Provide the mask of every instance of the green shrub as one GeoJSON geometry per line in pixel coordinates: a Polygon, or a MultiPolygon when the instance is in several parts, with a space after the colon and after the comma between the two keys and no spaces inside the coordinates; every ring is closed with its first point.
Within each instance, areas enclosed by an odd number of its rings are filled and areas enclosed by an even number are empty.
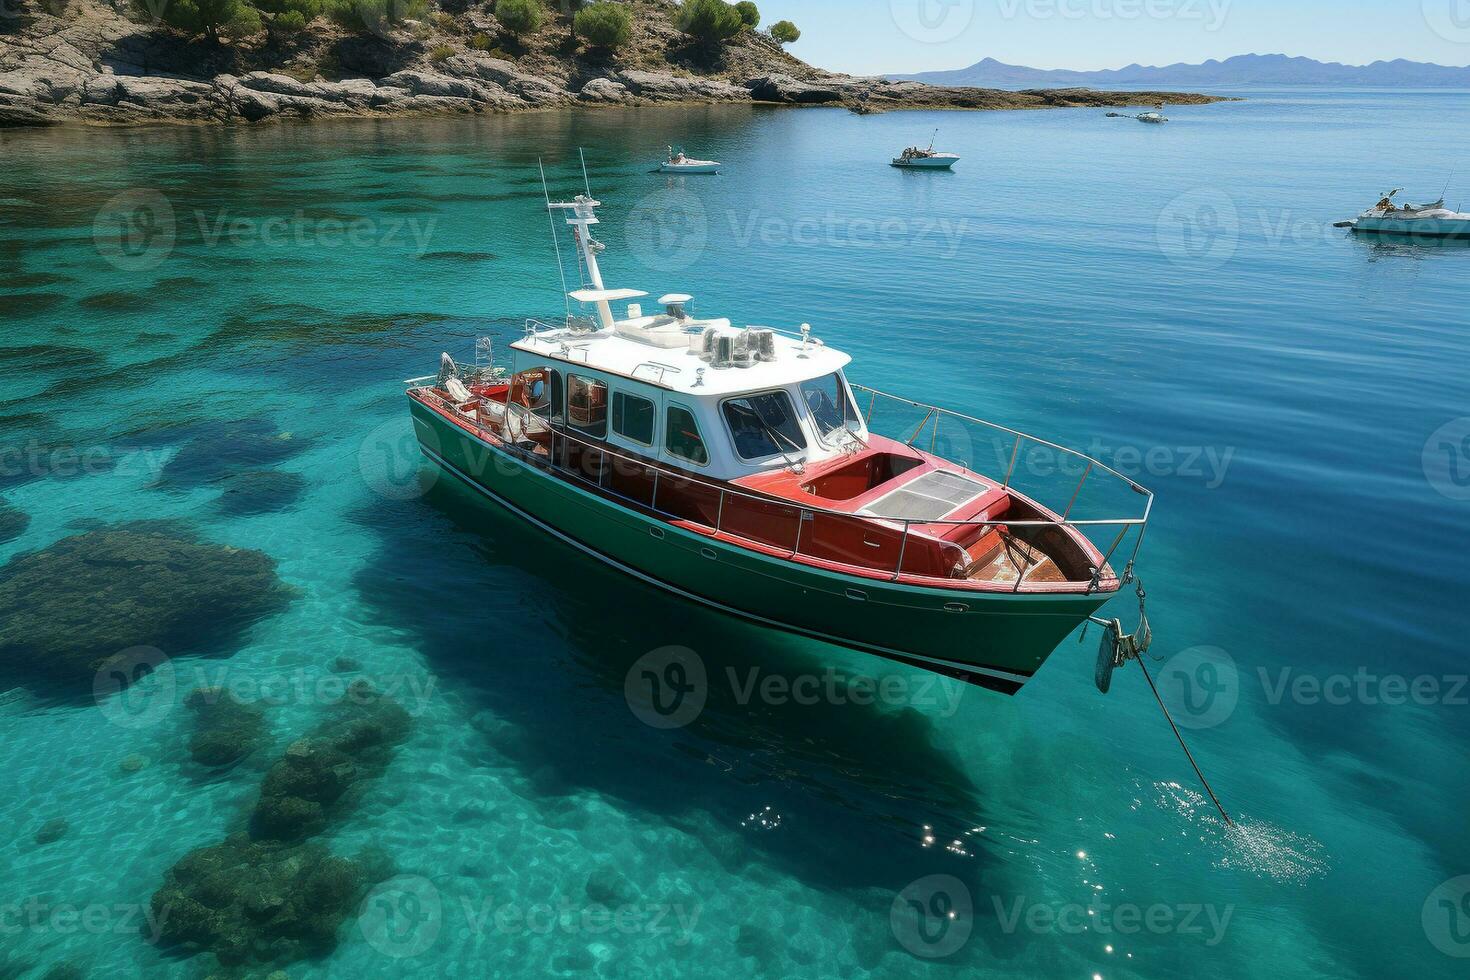
{"type": "Polygon", "coordinates": [[[405,21],[422,19],[427,13],[428,9],[426,0],[327,0],[329,16],[344,28],[362,33],[385,33],[400,27],[405,21]]]}
{"type": "Polygon", "coordinates": [[[745,28],[753,30],[759,25],[761,17],[757,5],[751,0],[741,0],[733,6],[741,18],[742,23],[745,28]]]}
{"type": "Polygon", "coordinates": [[[504,28],[518,38],[534,34],[540,31],[544,20],[544,10],[539,0],[496,0],[495,15],[504,28]]]}
{"type": "Polygon", "coordinates": [[[632,39],[632,20],[630,12],[621,4],[609,2],[596,2],[578,11],[574,19],[574,33],[592,46],[609,50],[614,50],[625,45],[632,39]]]}
{"type": "Polygon", "coordinates": [[[322,0],[251,0],[252,5],[260,10],[272,13],[281,14],[294,12],[299,13],[304,21],[308,22],[323,12],[324,6],[322,0]]]}
{"type": "Polygon", "coordinates": [[[489,51],[493,46],[493,39],[486,34],[482,33],[477,33],[471,39],[469,44],[472,49],[479,51],[489,51]]]}
{"type": "Polygon", "coordinates": [[[744,26],[739,13],[723,0],[685,0],[681,7],[677,22],[678,29],[706,45],[716,44],[737,34],[744,26]]]}
{"type": "Polygon", "coordinates": [[[793,43],[801,37],[801,31],[789,20],[781,20],[770,27],[770,33],[773,39],[782,44],[793,43]]]}
{"type": "Polygon", "coordinates": [[[429,60],[436,65],[447,60],[455,54],[455,49],[450,45],[442,44],[434,47],[429,54],[429,60]]]}
{"type": "Polygon", "coordinates": [[[164,24],[191,35],[202,35],[212,40],[218,40],[223,37],[238,38],[250,36],[261,31],[262,23],[258,10],[242,0],[173,0],[161,6],[154,0],[134,0],[134,5],[144,16],[156,17],[164,24]]]}
{"type": "Polygon", "coordinates": [[[296,35],[305,29],[308,22],[304,14],[296,10],[291,10],[280,14],[271,21],[271,29],[278,33],[286,35],[296,35]]]}

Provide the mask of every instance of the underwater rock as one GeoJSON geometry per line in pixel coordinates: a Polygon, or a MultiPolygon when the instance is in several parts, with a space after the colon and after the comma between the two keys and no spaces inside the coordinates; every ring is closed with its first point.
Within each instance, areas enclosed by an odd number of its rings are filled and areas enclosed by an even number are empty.
{"type": "Polygon", "coordinates": [[[629,904],[637,901],[641,894],[623,874],[612,868],[603,867],[596,869],[590,873],[585,884],[585,891],[589,901],[611,907],[629,904]]]}
{"type": "Polygon", "coordinates": [[[39,828],[34,836],[35,844],[44,846],[63,838],[69,829],[69,823],[65,818],[57,817],[47,821],[39,828]]]}
{"type": "Polygon", "coordinates": [[[332,672],[340,674],[361,672],[362,667],[361,663],[354,658],[343,656],[339,656],[330,663],[329,667],[332,672]]]}
{"type": "Polygon", "coordinates": [[[122,771],[129,774],[138,772],[147,767],[149,761],[146,757],[139,754],[130,754],[121,761],[120,766],[122,771]]]}
{"type": "Polygon", "coordinates": [[[250,820],[251,835],[257,839],[296,840],[320,832],[333,812],[344,808],[363,789],[362,782],[378,777],[390,761],[394,746],[407,735],[412,718],[394,699],[379,694],[365,679],[351,683],[346,697],[332,709],[332,716],[312,733],[291,744],[284,755],[268,772],[250,820]]]}
{"type": "Polygon", "coordinates": [[[165,873],[163,886],[152,896],[151,908],[161,928],[160,942],[167,946],[214,953],[223,964],[282,963],[329,953],[336,947],[338,927],[355,912],[371,884],[388,876],[392,871],[374,854],[351,859],[332,855],[323,845],[254,840],[246,833],[235,833],[221,843],[191,851],[165,873]]]}
{"type": "Polygon", "coordinates": [[[191,440],[180,449],[164,468],[160,482],[173,486],[186,487],[203,485],[249,470],[277,464],[303,451],[309,445],[308,441],[295,439],[290,432],[280,432],[273,423],[263,418],[226,421],[214,421],[201,425],[191,440]]]}
{"type": "Polygon", "coordinates": [[[19,536],[28,526],[31,519],[28,515],[0,500],[0,544],[5,543],[19,536]]]}
{"type": "Polygon", "coordinates": [[[239,761],[260,747],[264,734],[263,710],[259,705],[243,703],[237,700],[221,687],[197,688],[186,697],[185,706],[195,713],[195,728],[188,745],[190,755],[196,763],[209,768],[223,768],[239,761]]]}
{"type": "Polygon", "coordinates": [[[0,687],[41,680],[89,691],[97,671],[131,648],[150,646],[167,653],[212,653],[227,647],[255,622],[284,608],[293,595],[276,574],[276,562],[262,552],[205,542],[180,525],[155,521],[106,526],[66,538],[41,551],[18,555],[0,569],[0,687]]]}
{"type": "Polygon", "coordinates": [[[295,503],[306,489],[307,481],[301,474],[271,470],[241,472],[228,478],[223,492],[217,502],[219,509],[226,514],[233,516],[247,516],[274,512],[286,509],[295,503]]]}

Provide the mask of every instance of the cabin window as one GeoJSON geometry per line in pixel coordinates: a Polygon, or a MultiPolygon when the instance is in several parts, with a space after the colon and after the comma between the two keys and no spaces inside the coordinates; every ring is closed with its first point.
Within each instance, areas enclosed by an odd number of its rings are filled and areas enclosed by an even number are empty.
{"type": "Polygon", "coordinates": [[[655,421],[655,404],[650,400],[618,391],[613,393],[612,412],[612,429],[617,435],[646,446],[653,445],[655,421]]]}
{"type": "Polygon", "coordinates": [[[567,416],[571,426],[599,438],[603,438],[607,435],[608,390],[606,383],[569,374],[568,381],[567,416]]]}
{"type": "Polygon", "coordinates": [[[753,460],[780,454],[799,453],[806,448],[805,438],[799,425],[791,398],[784,390],[779,390],[728,399],[722,407],[737,452],[742,459],[753,460]]]}
{"type": "Polygon", "coordinates": [[[834,373],[823,378],[802,382],[801,393],[821,436],[825,437],[841,428],[858,429],[860,416],[852,401],[845,380],[840,373],[834,373]]]}
{"type": "Polygon", "coordinates": [[[697,424],[692,414],[686,409],[671,405],[666,414],[667,431],[666,442],[668,454],[702,466],[708,464],[708,455],[697,424]]]}
{"type": "Polygon", "coordinates": [[[521,371],[512,380],[511,401],[523,407],[541,418],[560,423],[561,419],[561,373],[542,366],[521,371]]]}

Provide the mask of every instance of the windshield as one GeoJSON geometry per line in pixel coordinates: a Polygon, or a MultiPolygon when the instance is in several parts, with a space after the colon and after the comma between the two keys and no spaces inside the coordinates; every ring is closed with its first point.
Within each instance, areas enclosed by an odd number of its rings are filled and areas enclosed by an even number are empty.
{"type": "Polygon", "coordinates": [[[824,437],[841,428],[857,431],[860,427],[860,417],[854,406],[842,375],[838,372],[821,378],[801,383],[801,392],[820,434],[824,437]]]}
{"type": "Polygon", "coordinates": [[[750,460],[802,451],[806,445],[789,395],[784,391],[772,391],[732,399],[724,403],[723,410],[737,452],[742,459],[750,460]]]}

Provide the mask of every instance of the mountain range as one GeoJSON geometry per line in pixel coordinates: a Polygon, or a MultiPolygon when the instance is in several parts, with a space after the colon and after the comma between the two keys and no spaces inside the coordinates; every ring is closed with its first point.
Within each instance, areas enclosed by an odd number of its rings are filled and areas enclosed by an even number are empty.
{"type": "Polygon", "coordinates": [[[1346,87],[1407,87],[1470,88],[1470,67],[1451,67],[1405,60],[1379,61],[1363,66],[1326,63],[1303,57],[1249,54],[1197,64],[1175,64],[1161,67],[1133,64],[1121,69],[1094,71],[1049,70],[1009,65],[989,57],[967,68],[888,76],[895,79],[910,79],[937,85],[1020,89],[1083,86],[1124,86],[1138,88],[1176,87],[1194,89],[1213,86],[1261,85],[1324,85],[1346,87]]]}

